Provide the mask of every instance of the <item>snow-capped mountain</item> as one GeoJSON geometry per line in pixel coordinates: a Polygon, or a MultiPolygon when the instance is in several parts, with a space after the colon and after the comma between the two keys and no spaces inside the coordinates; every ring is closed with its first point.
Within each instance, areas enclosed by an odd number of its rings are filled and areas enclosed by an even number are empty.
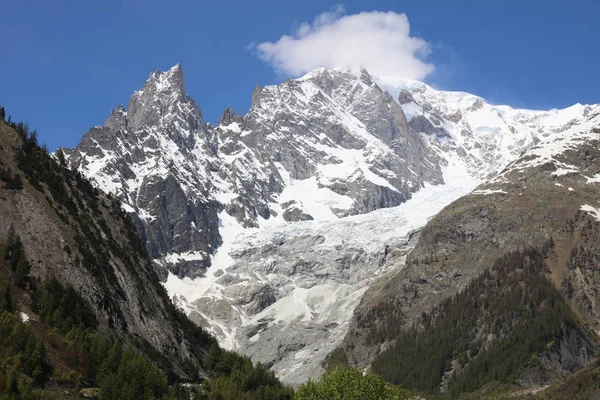
{"type": "MultiPolygon", "coordinates": [[[[515,380],[523,387],[544,387],[584,366],[597,355],[598,334],[600,330],[600,305],[598,298],[600,279],[598,272],[600,248],[600,105],[585,107],[576,106],[562,112],[548,113],[538,122],[542,127],[537,136],[539,140],[500,172],[468,194],[446,206],[420,231],[418,242],[406,258],[385,269],[389,272],[373,281],[357,306],[345,337],[336,354],[355,366],[366,367],[377,362],[377,356],[387,349],[406,346],[400,333],[416,325],[423,328],[423,334],[435,325],[423,326],[424,319],[433,320],[441,304],[458,303],[446,301],[465,289],[472,281],[490,272],[492,266],[525,249],[534,249],[544,255],[544,272],[541,278],[567,301],[569,312],[577,315],[585,332],[596,332],[590,335],[592,346],[569,335],[562,335],[559,345],[545,347],[561,355],[539,356],[543,361],[527,372],[520,371],[522,365],[514,369],[515,380]]],[[[493,349],[513,330],[487,316],[475,324],[475,346],[484,344],[481,350],[493,349]],[[503,334],[492,333],[498,326],[506,330],[503,334]]],[[[439,380],[441,390],[465,370],[456,360],[462,357],[452,352],[439,380]]],[[[483,287],[477,295],[483,313],[494,300],[487,297],[483,287]]],[[[469,349],[467,359],[474,359],[479,350],[469,349]]],[[[522,115],[533,113],[507,110],[522,115]]],[[[462,333],[470,329],[459,324],[462,333]]]]}
{"type": "Polygon", "coordinates": [[[471,175],[481,180],[485,180],[496,175],[503,168],[542,138],[550,134],[562,132],[571,126],[582,123],[593,107],[577,104],[565,109],[545,111],[514,109],[508,106],[491,105],[482,98],[468,93],[439,91],[423,83],[413,81],[406,83],[404,87],[392,90],[399,92],[398,99],[409,121],[410,128],[426,137],[431,145],[443,153],[457,153],[471,175]]]}
{"type": "Polygon", "coordinates": [[[200,269],[208,265],[209,256],[220,243],[217,214],[222,206],[213,199],[212,171],[217,169],[217,139],[212,128],[204,123],[199,106],[185,91],[181,67],[177,65],[165,73],[157,71],[151,74],[142,89],[132,94],[127,111],[122,105],[113,110],[105,124],[91,129],[85,134],[75,150],[64,150],[69,162],[98,184],[102,189],[120,197],[126,210],[134,216],[141,236],[151,256],[161,264],[169,263],[173,254],[184,255],[185,261],[177,262],[174,271],[181,275],[193,275],[200,269]]]}
{"type": "Polygon", "coordinates": [[[169,295],[197,322],[211,330],[221,342],[271,366],[286,382],[299,383],[321,372],[320,362],[344,337],[354,309],[374,278],[387,271],[412,248],[411,235],[446,205],[497,174],[538,141],[562,133],[581,123],[595,107],[577,105],[563,110],[531,111],[491,105],[481,98],[467,93],[438,91],[420,82],[407,82],[402,87],[384,90],[368,72],[318,69],[301,78],[254,90],[251,109],[244,117],[226,109],[217,126],[204,123],[199,106],[186,94],[179,64],[166,72],[153,72],[140,91],[134,93],[126,110],[121,106],[112,111],[105,125],[88,131],[77,148],[64,151],[69,162],[105,190],[117,195],[136,219],[140,233],[164,278],[169,295]]]}

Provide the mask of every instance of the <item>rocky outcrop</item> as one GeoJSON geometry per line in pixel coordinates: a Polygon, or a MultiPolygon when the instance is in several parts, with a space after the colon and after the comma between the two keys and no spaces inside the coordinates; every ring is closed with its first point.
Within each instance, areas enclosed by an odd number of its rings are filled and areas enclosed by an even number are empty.
{"type": "Polygon", "coordinates": [[[141,89],[132,95],[127,111],[122,105],[112,111],[104,126],[92,128],[84,136],[76,149],[63,149],[69,163],[84,172],[103,189],[119,196],[124,203],[127,211],[133,213],[146,248],[160,266],[161,275],[166,277],[167,269],[180,276],[199,276],[210,263],[210,255],[221,242],[218,230],[218,214],[223,206],[209,195],[213,187],[208,177],[216,162],[216,138],[211,128],[205,126],[200,108],[186,92],[181,66],[177,65],[166,72],[154,71],[141,89]]]}
{"type": "MultiPolygon", "coordinates": [[[[400,263],[385,276],[375,281],[362,299],[354,314],[349,331],[342,346],[349,362],[366,368],[378,353],[391,345],[402,330],[419,323],[422,317],[443,301],[455,295],[471,281],[492,266],[496,260],[509,253],[527,247],[547,250],[547,276],[562,293],[567,301],[589,327],[597,331],[599,315],[596,304],[598,281],[590,274],[597,273],[596,246],[600,221],[598,217],[600,186],[597,182],[598,166],[594,161],[600,157],[600,111],[588,113],[582,125],[569,127],[564,134],[554,136],[547,132],[547,138],[540,142],[503,170],[499,176],[448,206],[425,226],[414,249],[405,262],[400,263]],[[372,340],[373,331],[383,334],[383,342],[372,340]]],[[[584,365],[593,357],[594,351],[582,358],[577,344],[567,337],[559,356],[547,360],[549,369],[557,371],[554,380],[584,365]]]]}
{"type": "MultiPolygon", "coordinates": [[[[572,130],[584,124],[598,107],[577,105],[564,110],[534,111],[491,105],[480,98],[466,93],[439,91],[419,82],[407,82],[398,94],[386,92],[368,72],[318,69],[301,78],[253,89],[251,109],[243,116],[227,108],[216,127],[205,123],[199,108],[185,92],[180,66],[169,71],[152,73],[140,92],[133,95],[128,109],[117,107],[104,126],[90,129],[76,150],[66,150],[68,162],[94,180],[103,190],[117,194],[133,217],[175,303],[218,337],[225,346],[238,349],[269,365],[290,383],[319,375],[324,356],[342,341],[355,306],[362,301],[348,337],[354,348],[349,357],[357,364],[366,366],[379,349],[364,343],[364,327],[372,321],[400,325],[414,321],[417,316],[464,286],[501,252],[527,243],[544,244],[555,228],[548,220],[573,211],[570,197],[558,197],[559,207],[549,215],[540,214],[546,205],[533,191],[537,181],[542,192],[554,197],[554,180],[510,176],[511,188],[499,181],[452,205],[426,227],[421,241],[405,264],[408,234],[424,226],[428,218],[484,180],[506,176],[502,170],[538,143],[561,137],[571,137],[572,130]],[[525,222],[533,227],[518,231],[525,222]],[[473,244],[472,253],[463,249],[473,244]]],[[[563,171],[565,163],[541,167],[551,171],[563,171]]]]}
{"type": "MultiPolygon", "coordinates": [[[[0,242],[4,246],[11,229],[21,239],[26,256],[31,267],[30,276],[42,280],[56,278],[62,285],[74,288],[94,312],[99,332],[107,337],[120,339],[124,343],[144,351],[151,359],[183,379],[204,377],[201,358],[203,349],[207,350],[214,341],[207,333],[195,330],[194,337],[188,337],[185,320],[180,317],[160,283],[149,258],[141,245],[134,226],[116,199],[97,190],[77,173],[60,164],[35,145],[29,144],[26,151],[23,145],[23,138],[5,123],[0,120],[0,166],[21,175],[24,188],[10,191],[0,184],[0,242]],[[28,170],[21,170],[15,156],[22,152],[28,170]]],[[[19,299],[19,304],[27,305],[32,292],[28,288],[19,299]]]]}

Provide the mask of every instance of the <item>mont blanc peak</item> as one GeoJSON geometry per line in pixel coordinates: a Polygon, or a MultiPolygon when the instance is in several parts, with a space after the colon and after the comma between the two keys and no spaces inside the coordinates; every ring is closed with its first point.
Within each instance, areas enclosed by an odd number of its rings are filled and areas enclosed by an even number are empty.
{"type": "Polygon", "coordinates": [[[287,382],[298,383],[321,372],[320,362],[345,336],[352,313],[374,278],[386,272],[412,248],[414,233],[447,204],[473,190],[479,183],[494,177],[538,142],[569,131],[582,122],[590,107],[578,105],[562,110],[541,111],[521,110],[491,104],[472,94],[437,90],[422,82],[406,81],[400,88],[387,88],[365,70],[350,71],[319,68],[298,79],[289,79],[277,85],[255,86],[249,111],[242,116],[227,108],[216,126],[205,124],[199,107],[186,91],[180,65],[165,72],[153,72],[140,90],[133,93],[128,108],[115,108],[104,126],[89,129],[76,149],[65,151],[69,163],[97,183],[102,189],[118,196],[134,220],[172,299],[198,323],[213,332],[224,346],[237,349],[272,367],[287,382]]]}

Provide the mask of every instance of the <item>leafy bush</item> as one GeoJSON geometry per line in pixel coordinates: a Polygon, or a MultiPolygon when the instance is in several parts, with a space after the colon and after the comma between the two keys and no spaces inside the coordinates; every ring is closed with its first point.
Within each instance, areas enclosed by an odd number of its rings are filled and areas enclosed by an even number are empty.
{"type": "Polygon", "coordinates": [[[347,400],[381,400],[404,399],[409,397],[406,392],[385,382],[380,376],[371,374],[364,374],[363,371],[357,368],[343,367],[334,370],[326,374],[318,381],[314,381],[310,380],[298,388],[295,398],[297,400],[317,400],[324,399],[347,400]]]}

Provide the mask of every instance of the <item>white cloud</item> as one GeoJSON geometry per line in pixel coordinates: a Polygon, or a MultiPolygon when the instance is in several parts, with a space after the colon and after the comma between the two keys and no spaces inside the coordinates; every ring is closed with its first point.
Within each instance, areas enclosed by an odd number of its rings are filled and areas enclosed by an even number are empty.
{"type": "Polygon", "coordinates": [[[335,8],[316,17],[312,23],[304,22],[291,35],[285,35],[275,42],[265,42],[251,46],[259,58],[270,64],[278,73],[296,77],[304,74],[318,67],[335,68],[365,68],[372,74],[377,75],[383,83],[395,86],[402,78],[422,80],[434,71],[434,66],[423,59],[430,53],[430,45],[423,39],[410,36],[410,25],[406,15],[393,12],[372,11],[351,15],[345,15],[342,5],[335,8]]]}

